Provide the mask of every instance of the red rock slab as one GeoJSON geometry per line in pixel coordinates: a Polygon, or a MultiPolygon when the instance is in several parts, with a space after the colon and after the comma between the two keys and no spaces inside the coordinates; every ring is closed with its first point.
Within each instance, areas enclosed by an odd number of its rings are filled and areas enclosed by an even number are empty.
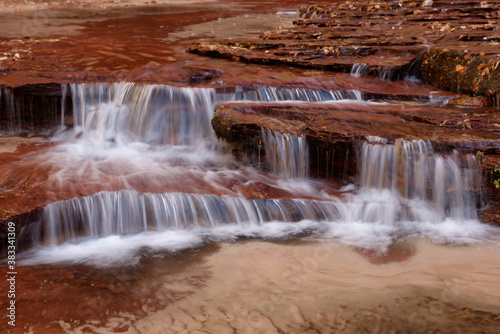
{"type": "Polygon", "coordinates": [[[417,68],[419,76],[438,87],[467,94],[485,96],[497,103],[500,98],[497,66],[500,50],[498,33],[500,6],[499,2],[475,1],[435,1],[431,3],[422,1],[386,1],[382,2],[362,1],[300,6],[300,16],[293,27],[276,29],[265,33],[258,39],[243,39],[199,41],[187,48],[191,52],[213,57],[218,57],[252,63],[294,66],[305,68],[319,68],[325,70],[348,72],[357,64],[365,64],[367,68],[364,74],[382,75],[387,68],[393,72],[388,78],[400,77],[412,67],[417,68]],[[423,54],[422,66],[416,65],[423,54]]]}
{"type": "Polygon", "coordinates": [[[418,50],[414,52],[408,52],[408,48],[399,54],[393,49],[388,50],[383,48],[348,46],[343,47],[337,46],[329,46],[325,44],[311,43],[288,44],[284,47],[280,45],[271,47],[269,43],[256,42],[249,46],[245,43],[226,41],[214,41],[210,42],[198,42],[189,47],[189,52],[209,56],[241,61],[251,63],[274,65],[278,64],[297,67],[319,69],[343,72],[349,72],[355,64],[364,63],[372,67],[392,67],[394,71],[400,73],[406,71],[417,58],[418,50]],[[397,56],[386,56],[391,53],[397,56]]]}
{"type": "Polygon", "coordinates": [[[235,86],[253,86],[258,85],[281,88],[301,88],[317,90],[356,90],[361,92],[366,99],[413,100],[449,100],[464,97],[460,95],[442,90],[427,84],[403,80],[399,81],[389,81],[371,76],[363,76],[357,77],[346,73],[330,72],[313,69],[303,69],[270,65],[266,66],[236,62],[229,62],[219,59],[204,60],[164,65],[156,63],[150,63],[144,67],[140,67],[131,72],[124,80],[132,82],[151,84],[162,83],[177,86],[205,87],[219,89],[231,89],[235,86]]]}
{"type": "Polygon", "coordinates": [[[401,138],[409,140],[428,140],[444,148],[461,148],[471,151],[475,150],[496,151],[500,146],[500,118],[494,109],[482,108],[462,108],[434,107],[401,103],[376,103],[345,101],[338,103],[314,103],[278,104],[268,103],[262,104],[242,103],[224,104],[218,106],[212,123],[217,134],[230,141],[242,141],[248,143],[259,143],[261,128],[268,128],[279,132],[305,136],[314,143],[332,144],[345,143],[355,144],[364,141],[367,136],[377,136],[391,140],[401,138]]]}
{"type": "Polygon", "coordinates": [[[435,106],[403,103],[374,103],[345,101],[338,103],[236,103],[218,105],[212,124],[218,136],[228,141],[239,143],[241,151],[248,151],[248,147],[258,150],[262,150],[262,127],[281,133],[289,133],[306,137],[310,148],[310,163],[311,175],[342,180],[357,174],[356,149],[371,136],[383,137],[391,141],[400,138],[411,140],[427,140],[432,142],[437,150],[447,152],[455,150],[461,153],[476,154],[479,150],[484,156],[484,161],[479,164],[487,176],[483,190],[490,193],[488,206],[479,213],[485,222],[498,224],[500,213],[498,209],[500,201],[500,192],[495,186],[495,180],[500,180],[500,173],[495,168],[500,165],[499,155],[500,151],[500,116],[495,108],[477,107],[460,107],[435,106]]]}

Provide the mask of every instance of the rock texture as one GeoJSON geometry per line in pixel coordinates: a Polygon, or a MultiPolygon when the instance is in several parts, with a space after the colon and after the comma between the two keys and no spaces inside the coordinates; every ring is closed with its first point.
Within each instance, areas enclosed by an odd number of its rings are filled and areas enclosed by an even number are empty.
{"type": "Polygon", "coordinates": [[[442,88],[467,94],[484,96],[490,98],[496,106],[500,106],[500,50],[497,45],[496,41],[482,48],[492,52],[487,54],[483,51],[475,52],[467,49],[461,50],[451,50],[445,47],[437,47],[429,49],[424,53],[420,73],[422,78],[442,88]]]}
{"type": "Polygon", "coordinates": [[[369,136],[380,136],[390,141],[400,138],[411,140],[421,139],[430,141],[438,146],[454,148],[461,147],[493,153],[500,148],[500,117],[495,109],[476,108],[458,109],[445,106],[412,105],[403,103],[381,103],[354,101],[343,101],[326,104],[308,103],[287,103],[248,104],[240,103],[218,105],[212,124],[218,135],[230,141],[246,140],[250,145],[258,142],[251,136],[263,126],[277,131],[308,136],[314,141],[343,142],[355,143],[369,136]]]}
{"type": "Polygon", "coordinates": [[[301,6],[300,17],[291,28],[281,28],[265,33],[258,39],[200,41],[192,45],[188,50],[194,53],[254,63],[274,64],[376,75],[387,79],[400,78],[409,75],[417,75],[440,87],[465,93],[496,97],[499,92],[498,68],[500,51],[498,31],[500,4],[496,2],[475,0],[467,1],[378,1],[363,0],[321,5],[301,6]]]}
{"type": "Polygon", "coordinates": [[[278,132],[305,136],[312,150],[310,159],[313,168],[321,171],[318,175],[329,176],[354,175],[356,162],[355,148],[371,136],[377,136],[392,140],[400,138],[411,140],[421,139],[433,142],[436,147],[443,151],[457,149],[463,153],[474,153],[478,151],[495,155],[500,151],[500,118],[495,109],[475,108],[460,109],[444,106],[413,105],[404,103],[377,103],[348,101],[328,104],[306,103],[290,104],[244,104],[240,103],[219,105],[212,121],[216,133],[227,141],[240,143],[240,149],[247,151],[249,146],[258,150],[262,149],[261,127],[278,132]]]}

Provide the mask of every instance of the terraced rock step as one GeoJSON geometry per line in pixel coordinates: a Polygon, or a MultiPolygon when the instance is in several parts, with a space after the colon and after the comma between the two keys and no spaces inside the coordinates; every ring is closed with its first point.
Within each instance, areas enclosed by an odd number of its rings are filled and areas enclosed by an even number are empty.
{"type": "MultiPolygon", "coordinates": [[[[483,152],[486,161],[496,156],[500,149],[500,117],[494,108],[466,108],[458,109],[451,106],[434,106],[405,103],[382,103],[362,101],[341,101],[327,104],[309,103],[290,103],[284,104],[270,103],[262,104],[230,103],[219,105],[216,109],[212,124],[218,136],[230,142],[235,142],[239,145],[235,152],[243,152],[262,151],[262,127],[279,133],[287,133],[306,137],[310,147],[311,176],[332,177],[347,177],[356,175],[356,149],[370,137],[381,137],[393,142],[398,139],[430,141],[439,151],[448,152],[455,150],[461,153],[475,154],[479,151],[483,152]]],[[[495,167],[494,163],[485,164],[481,165],[485,172],[492,176],[495,167]]],[[[490,182],[486,185],[491,188],[494,183],[490,182]]]]}
{"type": "Polygon", "coordinates": [[[499,69],[497,56],[500,52],[499,39],[497,35],[500,6],[499,2],[474,0],[453,2],[445,1],[387,1],[381,2],[363,0],[323,5],[300,6],[300,19],[296,20],[293,27],[279,28],[261,35],[259,39],[241,39],[204,41],[196,42],[188,48],[190,52],[252,63],[275,64],[346,72],[362,70],[361,74],[377,75],[386,79],[402,78],[413,73],[434,84],[445,89],[458,90],[463,93],[495,97],[500,93],[499,69]],[[422,66],[418,63],[421,56],[422,66]]]}
{"type": "Polygon", "coordinates": [[[241,141],[255,146],[260,140],[260,128],[264,127],[279,132],[305,136],[321,148],[342,143],[354,145],[371,136],[378,136],[392,141],[400,138],[410,140],[427,140],[444,149],[459,148],[471,152],[478,150],[494,153],[500,148],[500,117],[494,108],[464,108],[460,109],[444,106],[435,106],[401,103],[384,103],[361,101],[340,101],[326,104],[308,103],[292,103],[282,104],[272,103],[260,104],[231,103],[218,105],[212,124],[218,136],[230,141],[241,141]]]}

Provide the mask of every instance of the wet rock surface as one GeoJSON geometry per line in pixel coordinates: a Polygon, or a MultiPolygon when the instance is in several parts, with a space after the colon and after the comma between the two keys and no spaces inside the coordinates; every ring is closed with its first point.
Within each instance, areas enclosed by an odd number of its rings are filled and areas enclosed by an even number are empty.
{"type": "MultiPolygon", "coordinates": [[[[452,3],[444,1],[355,2],[302,7],[295,28],[283,28],[264,34],[260,40],[246,38],[195,43],[190,51],[226,59],[213,59],[183,52],[201,37],[211,38],[200,29],[210,27],[222,36],[238,23],[253,20],[252,11],[264,16],[277,10],[294,10],[304,1],[232,2],[206,2],[188,7],[156,7],[166,1],[150,1],[147,8],[125,11],[118,8],[148,1],[44,1],[1,1],[10,11],[32,5],[32,9],[91,9],[73,17],[65,12],[41,11],[40,16],[24,13],[19,19],[42,24],[17,37],[0,38],[0,131],[15,130],[0,140],[0,249],[6,250],[6,221],[14,221],[18,232],[18,250],[29,248],[34,229],[43,221],[44,207],[57,201],[131,188],[140,193],[184,192],[256,199],[316,198],[306,190],[283,188],[282,179],[262,168],[253,173],[233,161],[234,175],[215,162],[207,168],[210,173],[173,174],[171,178],[161,178],[162,165],[187,169],[186,161],[152,160],[139,164],[128,156],[118,163],[97,157],[82,161],[67,153],[51,156],[59,144],[48,141],[60,125],[73,126],[70,83],[125,81],[186,87],[209,87],[230,94],[259,86],[293,89],[340,90],[362,99],[319,103],[220,103],[211,122],[219,137],[236,144],[232,153],[243,158],[253,149],[259,166],[266,157],[262,145],[262,128],[305,137],[310,145],[310,185],[326,196],[338,197],[346,182],[355,182],[358,146],[374,135],[389,139],[423,139],[432,142],[438,152],[481,153],[480,164],[486,175],[484,187],[490,194],[489,204],[480,214],[484,223],[499,224],[499,145],[500,119],[495,99],[497,3],[472,1],[452,3]],[[389,81],[417,75],[437,86],[467,94],[449,93],[417,81],[389,81]],[[119,11],[91,11],[111,6],[119,11]]],[[[18,297],[18,327],[10,332],[137,332],[286,333],[331,332],[460,332],[495,333],[499,318],[497,240],[487,247],[480,245],[449,247],[411,238],[393,243],[385,253],[370,249],[336,246],[334,242],[305,243],[301,240],[238,243],[235,239],[227,243],[214,242],[191,251],[168,253],[143,247],[133,260],[117,251],[124,261],[139,261],[138,266],[95,268],[91,265],[63,263],[19,266],[18,297]]],[[[268,16],[262,27],[277,23],[268,16]]],[[[7,292],[8,282],[4,279],[0,285],[7,292]]],[[[0,306],[7,307],[6,298],[0,298],[0,306]]],[[[2,331],[12,329],[0,323],[2,331]]],[[[93,263],[102,264],[98,255],[93,263]]]]}
{"type": "MultiPolygon", "coordinates": [[[[305,137],[312,148],[310,152],[310,161],[313,175],[324,177],[338,177],[343,175],[346,181],[356,173],[357,148],[370,137],[380,137],[393,141],[400,138],[408,140],[425,140],[431,142],[440,152],[449,152],[456,150],[461,153],[475,154],[478,150],[489,156],[498,154],[500,149],[498,112],[493,108],[464,108],[459,110],[444,105],[431,107],[427,105],[410,104],[402,102],[398,103],[381,103],[361,101],[345,101],[326,104],[305,103],[293,104],[249,104],[239,103],[218,105],[212,124],[218,136],[228,141],[240,143],[236,152],[248,152],[249,147],[262,153],[262,127],[281,133],[288,133],[305,137]],[[485,118],[492,122],[485,125],[485,118]]],[[[491,172],[494,167],[483,165],[484,170],[491,172]]]]}
{"type": "Polygon", "coordinates": [[[500,120],[495,109],[457,109],[444,106],[429,107],[428,105],[407,105],[403,103],[387,103],[343,101],[326,104],[302,103],[298,104],[260,104],[256,105],[240,103],[219,105],[212,123],[218,135],[229,140],[246,140],[250,143],[256,143],[254,139],[243,134],[265,127],[284,133],[309,136],[312,141],[359,143],[371,136],[379,136],[390,141],[400,138],[411,140],[428,140],[438,147],[449,148],[463,148],[471,152],[479,151],[496,153],[500,146],[498,138],[500,131],[498,125],[500,120]],[[484,119],[488,119],[492,123],[484,124],[484,119]]]}
{"type": "MultiPolygon", "coordinates": [[[[8,87],[2,90],[0,127],[42,132],[58,124],[72,125],[71,116],[60,117],[63,104],[67,115],[71,113],[70,93],[61,91],[60,83],[107,81],[126,81],[199,87],[215,87],[220,90],[233,89],[234,85],[251,86],[255,84],[293,88],[357,90],[367,99],[397,100],[403,102],[365,107],[361,104],[307,105],[220,106],[212,123],[221,137],[255,147],[259,147],[260,127],[306,135],[317,154],[310,161],[318,166],[312,175],[323,176],[344,175],[345,164],[336,164],[324,172],[324,160],[331,160],[333,152],[339,161],[349,157],[349,174],[355,173],[355,147],[367,136],[377,135],[389,138],[428,139],[448,150],[455,148],[469,152],[481,150],[488,156],[497,154],[497,139],[499,124],[491,97],[495,96],[496,62],[495,18],[499,16],[496,3],[474,1],[453,3],[442,1],[427,2],[417,1],[381,2],[358,1],[349,3],[340,2],[326,5],[306,5],[301,7],[294,27],[275,29],[256,38],[192,42],[199,39],[195,36],[180,37],[172,26],[164,24],[165,20],[177,19],[187,26],[202,20],[224,22],[224,17],[235,14],[209,1],[201,12],[199,2],[182,9],[174,6],[145,10],[136,8],[126,15],[124,11],[100,13],[88,12],[75,17],[79,25],[76,34],[65,34],[71,26],[59,20],[62,35],[41,37],[52,19],[67,18],[72,12],[48,12],[36,26],[39,35],[0,39],[0,57],[1,84],[8,87]],[[419,75],[434,85],[453,90],[459,86],[462,93],[473,93],[475,85],[461,84],[458,79],[474,78],[477,88],[475,93],[485,95],[473,97],[445,92],[429,86],[408,81],[387,82],[388,79],[404,78],[409,75],[419,75]],[[187,46],[192,53],[246,61],[241,63],[201,57],[183,52],[187,46]],[[418,103],[435,100],[441,106],[431,107],[418,103]],[[324,69],[352,73],[323,72],[324,69]],[[133,25],[135,34],[128,33],[133,25]],[[478,73],[482,81],[476,81],[478,73]]],[[[32,191],[40,201],[26,209],[14,209],[10,203],[2,215],[3,219],[38,208],[51,201],[68,198],[75,193],[57,191],[43,200],[40,192],[32,191]]],[[[60,7],[76,8],[80,7],[97,8],[101,5],[74,3],[60,7]]],[[[267,13],[269,4],[254,3],[255,12],[267,13]]],[[[78,190],[79,195],[88,195],[102,186],[78,190]]],[[[232,10],[246,12],[245,4],[238,2],[232,10]]],[[[23,185],[26,180],[20,174],[13,181],[23,185]]],[[[9,203],[16,196],[13,191],[4,202],[9,203]]],[[[43,189],[43,180],[31,182],[43,189]]],[[[296,9],[299,3],[291,2],[287,7],[296,9]]],[[[22,170],[31,174],[30,166],[22,170]]],[[[51,9],[59,9],[53,1],[51,9]]],[[[20,159],[12,153],[14,161],[20,159]]]]}
{"type": "Polygon", "coordinates": [[[386,78],[401,78],[409,74],[415,74],[440,87],[469,94],[496,96],[498,92],[498,55],[500,51],[497,34],[500,5],[493,1],[383,1],[353,1],[324,5],[300,6],[300,19],[294,21],[295,25],[289,28],[280,28],[263,34],[259,39],[200,41],[189,47],[190,52],[252,63],[275,64],[348,72],[352,71],[364,74],[371,74],[386,78]]]}
{"type": "MultiPolygon", "coordinates": [[[[296,88],[358,90],[365,98],[403,101],[386,105],[370,105],[369,110],[361,104],[307,105],[219,106],[213,124],[220,137],[258,148],[261,127],[305,135],[318,154],[310,161],[319,165],[335,151],[341,161],[349,154],[353,162],[355,148],[366,136],[376,135],[388,138],[427,139],[448,150],[455,148],[469,152],[480,150],[492,158],[497,154],[499,121],[491,105],[495,104],[498,43],[495,34],[498,15],[498,4],[494,2],[401,1],[395,2],[356,1],[301,6],[294,27],[282,27],[263,34],[258,39],[243,38],[194,42],[198,37],[179,35],[176,28],[163,22],[177,18],[185,27],[200,21],[224,22],[224,18],[235,13],[209,1],[201,11],[201,2],[182,9],[170,6],[148,10],[137,7],[127,14],[123,11],[102,13],[88,12],[75,17],[79,27],[75,30],[65,21],[59,21],[61,35],[45,36],[45,29],[53,19],[69,19],[73,12],[48,11],[36,25],[37,33],[25,35],[21,38],[4,38],[0,40],[0,82],[4,87],[0,104],[0,127],[42,132],[59,124],[72,125],[71,116],[61,120],[61,107],[71,114],[70,94],[61,92],[60,82],[127,81],[184,86],[207,87],[231,90],[234,85],[264,85],[296,88]],[[387,80],[407,77],[417,75],[437,86],[467,94],[484,95],[473,97],[440,91],[433,87],[407,81],[388,82],[387,80]],[[245,61],[241,63],[201,57],[183,52],[185,47],[192,53],[245,61]],[[418,105],[423,101],[436,101],[440,106],[418,105]],[[324,73],[324,69],[349,73],[324,73]],[[130,35],[130,27],[134,27],[134,34],[130,35]]],[[[52,195],[26,210],[7,208],[1,218],[6,219],[13,214],[24,214],[53,200],[66,198],[71,194],[52,195]]],[[[57,0],[48,5],[52,9],[98,8],[107,4],[77,2],[64,4],[57,0]]],[[[327,172],[318,167],[315,176],[344,175],[339,164],[327,172]]],[[[266,13],[270,6],[283,6],[272,2],[252,5],[257,13],[266,13]]],[[[231,10],[246,12],[246,3],[236,3],[231,10]]],[[[78,191],[80,195],[86,195],[102,187],[78,191]]],[[[291,2],[286,7],[296,9],[300,2],[291,2]]],[[[13,178],[20,184],[27,181],[21,176],[13,178]]],[[[349,174],[354,173],[354,163],[349,162],[349,174]]],[[[44,181],[34,181],[40,188],[44,181]]],[[[228,28],[221,23],[219,30],[228,28]]]]}
{"type": "MultiPolygon", "coordinates": [[[[385,138],[427,139],[448,150],[483,151],[488,161],[496,161],[498,150],[496,110],[490,106],[498,106],[500,87],[500,48],[498,36],[500,5],[494,1],[474,1],[353,1],[301,6],[293,27],[281,27],[263,34],[259,38],[201,41],[195,43],[188,48],[188,52],[250,63],[281,65],[304,68],[311,68],[350,73],[355,76],[373,75],[385,80],[401,79],[413,75],[437,87],[465,95],[447,100],[447,107],[434,108],[410,106],[402,108],[391,106],[371,106],[369,112],[334,106],[307,106],[307,110],[299,106],[275,106],[257,107],[225,106],[218,108],[213,126],[221,137],[256,147],[260,141],[258,127],[266,127],[307,136],[309,140],[319,147],[331,146],[336,148],[347,145],[350,150],[366,136],[379,135],[385,138]],[[317,112],[336,116],[322,118],[317,116],[317,112]]],[[[498,202],[493,186],[495,165],[481,165],[490,180],[487,186],[491,193],[492,204],[498,202]]],[[[485,213],[484,219],[493,223],[496,219],[485,213]]]]}

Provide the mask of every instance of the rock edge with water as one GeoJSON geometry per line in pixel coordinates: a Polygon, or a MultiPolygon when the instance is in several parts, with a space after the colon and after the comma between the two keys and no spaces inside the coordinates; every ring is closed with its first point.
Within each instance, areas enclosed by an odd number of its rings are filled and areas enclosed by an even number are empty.
{"type": "Polygon", "coordinates": [[[500,55],[498,24],[500,4],[492,1],[408,1],[371,1],[361,0],[322,5],[301,6],[299,10],[300,19],[296,20],[293,27],[281,28],[265,33],[258,39],[242,39],[199,41],[188,48],[190,52],[252,63],[273,64],[346,72],[376,75],[385,79],[403,78],[408,75],[416,75],[438,87],[462,93],[496,98],[500,91],[499,69],[500,55]]]}

